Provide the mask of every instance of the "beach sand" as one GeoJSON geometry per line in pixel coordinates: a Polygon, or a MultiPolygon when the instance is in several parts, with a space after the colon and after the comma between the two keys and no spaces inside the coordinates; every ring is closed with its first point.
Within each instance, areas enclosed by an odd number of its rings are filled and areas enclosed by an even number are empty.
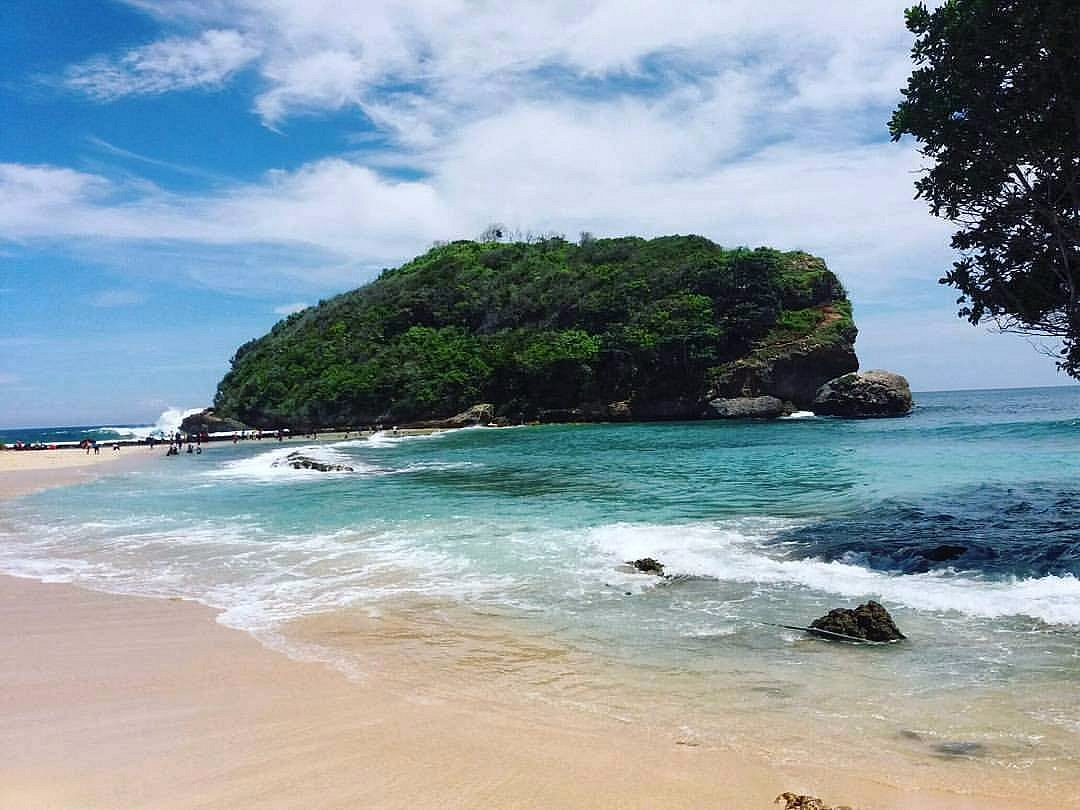
{"type": "MultiPolygon", "coordinates": [[[[0,752],[0,807],[9,808],[504,808],[769,808],[776,794],[791,789],[864,810],[965,810],[978,807],[1066,807],[1069,803],[1014,795],[991,781],[964,796],[920,786],[916,779],[902,787],[869,775],[829,772],[827,752],[811,765],[776,764],[748,755],[687,745],[655,730],[578,710],[496,694],[498,678],[485,690],[483,666],[470,675],[471,688],[457,690],[452,675],[411,658],[405,673],[381,645],[372,645],[372,666],[357,680],[322,664],[297,661],[261,646],[252,636],[217,624],[213,610],[191,602],[94,593],[69,585],[0,577],[0,752]]],[[[70,480],[61,460],[44,475],[5,488],[8,493],[70,480]]],[[[321,633],[348,630],[324,620],[321,633]]],[[[6,470],[23,477],[42,469],[6,470]]]]}
{"type": "Polygon", "coordinates": [[[0,450],[0,498],[12,497],[48,487],[69,485],[87,481],[105,471],[115,472],[128,468],[146,458],[151,451],[147,448],[125,448],[116,453],[110,447],[102,446],[100,454],[87,454],[79,448],[46,450],[0,450]]]}

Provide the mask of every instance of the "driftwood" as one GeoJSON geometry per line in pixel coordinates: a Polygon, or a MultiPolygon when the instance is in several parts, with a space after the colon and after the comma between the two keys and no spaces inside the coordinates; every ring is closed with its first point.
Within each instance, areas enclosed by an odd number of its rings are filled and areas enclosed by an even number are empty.
{"type": "Polygon", "coordinates": [[[874,641],[809,626],[805,626],[807,627],[782,624],[766,623],[772,626],[785,629],[801,631],[813,635],[832,640],[842,641],[855,644],[874,645],[888,644],[897,643],[894,641],[874,641]]]}

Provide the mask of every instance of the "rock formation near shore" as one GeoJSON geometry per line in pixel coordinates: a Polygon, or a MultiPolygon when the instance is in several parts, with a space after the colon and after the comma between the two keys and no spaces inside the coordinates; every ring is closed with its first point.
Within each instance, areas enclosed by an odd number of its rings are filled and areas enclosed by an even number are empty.
{"type": "Polygon", "coordinates": [[[804,253],[767,249],[725,249],[700,236],[588,239],[574,245],[558,236],[528,243],[462,242],[441,245],[363,287],[287,317],[263,337],[239,347],[215,397],[215,414],[258,427],[309,428],[366,424],[442,424],[463,414],[465,423],[499,423],[767,417],[809,406],[824,382],[857,369],[851,308],[839,281],[822,260],[804,253]],[[488,403],[482,414],[471,410],[477,402],[488,403]]]}
{"type": "Polygon", "coordinates": [[[809,627],[814,629],[849,637],[868,641],[883,642],[897,641],[906,638],[896,625],[887,610],[876,601],[872,600],[853,609],[837,608],[830,611],[827,615],[814,620],[809,627]]]}
{"type": "Polygon", "coordinates": [[[216,414],[214,408],[207,408],[199,413],[183,418],[179,428],[181,432],[189,434],[212,433],[248,430],[249,426],[235,419],[220,416],[216,414]]]}
{"type": "Polygon", "coordinates": [[[321,472],[355,472],[354,468],[347,465],[321,461],[310,457],[298,451],[293,451],[283,458],[273,462],[272,467],[290,467],[297,470],[313,470],[321,472]]]}
{"type": "Polygon", "coordinates": [[[913,401],[908,381],[901,375],[882,370],[870,370],[865,372],[849,373],[825,383],[816,393],[811,408],[816,414],[858,418],[904,416],[913,409],[913,401]]]}

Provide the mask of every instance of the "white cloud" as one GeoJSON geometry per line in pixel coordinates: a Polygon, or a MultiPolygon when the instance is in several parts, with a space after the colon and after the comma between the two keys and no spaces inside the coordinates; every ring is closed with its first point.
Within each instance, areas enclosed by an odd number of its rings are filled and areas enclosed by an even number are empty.
{"type": "Polygon", "coordinates": [[[286,316],[299,312],[309,307],[310,304],[303,302],[293,302],[295,303],[286,304],[278,306],[273,309],[274,313],[279,315],[286,316]]]}
{"type": "MultiPolygon", "coordinates": [[[[883,295],[902,278],[933,284],[946,262],[946,228],[912,200],[911,175],[919,161],[911,147],[884,143],[886,118],[909,66],[901,0],[862,5],[695,0],[678,7],[641,0],[475,3],[452,0],[342,4],[329,0],[131,0],[165,24],[205,29],[193,39],[169,39],[93,63],[108,69],[85,72],[85,89],[100,98],[216,83],[249,62],[264,80],[253,106],[266,121],[279,126],[294,114],[355,107],[395,138],[395,146],[313,161],[290,171],[270,171],[257,183],[218,182],[212,189],[180,195],[149,184],[51,166],[0,165],[0,240],[61,239],[94,256],[152,252],[148,267],[180,267],[191,279],[214,287],[307,290],[349,286],[426,248],[433,240],[473,237],[494,220],[525,230],[599,234],[699,232],[724,244],[772,244],[823,254],[860,294],[883,295]],[[410,180],[397,179],[396,166],[410,170],[410,180]]],[[[147,163],[166,165],[150,155],[123,152],[147,163]]]]}
{"type": "Polygon", "coordinates": [[[134,94],[158,94],[176,90],[218,87],[239,70],[254,60],[259,51],[250,39],[237,31],[210,29],[193,39],[171,38],[133,49],[118,57],[101,56],[71,67],[65,74],[64,84],[103,102],[134,94]]]}
{"type": "Polygon", "coordinates": [[[803,108],[891,99],[906,64],[908,39],[901,19],[908,0],[877,0],[872,5],[809,4],[801,0],[725,0],[689,0],[676,7],[653,0],[509,0],[473,3],[462,0],[374,0],[350,5],[331,0],[127,0],[169,26],[207,28],[200,38],[160,40],[117,57],[101,57],[72,69],[67,83],[99,98],[220,84],[239,68],[252,63],[265,84],[253,107],[266,122],[277,127],[291,115],[353,107],[386,126],[410,100],[426,99],[412,109],[408,128],[397,133],[406,140],[447,121],[487,114],[523,94],[547,98],[566,92],[565,80],[633,80],[657,71],[661,83],[709,76],[741,66],[790,84],[803,108]]]}

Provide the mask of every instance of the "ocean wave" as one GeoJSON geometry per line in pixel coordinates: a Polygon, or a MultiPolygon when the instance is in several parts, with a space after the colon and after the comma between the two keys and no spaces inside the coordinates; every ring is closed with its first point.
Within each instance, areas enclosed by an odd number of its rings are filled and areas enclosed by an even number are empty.
{"type": "Polygon", "coordinates": [[[881,572],[850,562],[815,559],[786,559],[768,555],[769,542],[792,525],[793,521],[757,519],[736,521],[725,525],[695,524],[670,526],[646,524],[615,524],[592,529],[587,539],[606,556],[612,567],[623,561],[649,556],[663,561],[668,574],[683,574],[745,584],[795,586],[857,599],[872,597],[918,610],[959,613],[980,618],[1028,616],[1053,624],[1080,624],[1080,579],[1071,574],[1024,578],[991,579],[948,571],[905,574],[881,572]]]}
{"type": "Polygon", "coordinates": [[[286,483],[315,478],[338,477],[353,475],[372,475],[382,472],[379,468],[356,459],[329,445],[287,445],[247,457],[227,461],[219,467],[203,473],[208,478],[243,480],[266,483],[286,483]],[[296,453],[330,465],[345,465],[352,468],[352,472],[344,471],[323,472],[311,469],[295,469],[284,462],[287,456],[296,453]]]}
{"type": "Polygon", "coordinates": [[[146,426],[122,426],[118,427],[106,426],[89,429],[83,432],[88,435],[107,435],[122,439],[145,439],[151,436],[162,437],[171,435],[178,431],[184,418],[201,412],[202,408],[183,409],[171,407],[162,412],[154,424],[146,426]]]}
{"type": "Polygon", "coordinates": [[[365,444],[369,447],[376,448],[392,447],[407,442],[438,439],[447,435],[452,431],[435,431],[430,433],[404,434],[394,435],[393,431],[382,430],[375,433],[363,440],[358,440],[358,444],[365,444]]]}

